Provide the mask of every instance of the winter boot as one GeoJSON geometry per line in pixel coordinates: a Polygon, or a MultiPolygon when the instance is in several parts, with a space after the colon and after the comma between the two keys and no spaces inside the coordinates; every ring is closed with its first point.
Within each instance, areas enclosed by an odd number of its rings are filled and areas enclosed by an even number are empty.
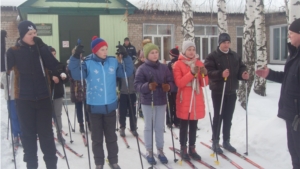
{"type": "Polygon", "coordinates": [[[80,129],[79,128],[80,132],[81,133],[85,133],[84,126],[85,125],[81,124],[79,125],[80,129]]]}
{"type": "Polygon", "coordinates": [[[110,168],[113,169],[121,169],[119,165],[116,163],[114,164],[109,164],[110,168]]]}
{"type": "Polygon", "coordinates": [[[121,128],[120,129],[120,135],[121,137],[125,137],[125,128],[123,127],[121,128]]]}
{"type": "Polygon", "coordinates": [[[147,156],[146,155],[147,160],[150,165],[156,165],[156,163],[155,159],[153,155],[153,152],[152,151],[148,151],[147,156]]]}
{"type": "Polygon", "coordinates": [[[158,149],[158,157],[161,163],[166,164],[168,163],[168,160],[164,154],[163,150],[162,149],[158,149]]]}
{"type": "Polygon", "coordinates": [[[230,140],[227,140],[223,142],[223,145],[224,149],[225,149],[229,151],[234,153],[235,151],[236,153],[236,149],[233,147],[232,146],[229,141],[230,140]]]}
{"type": "Polygon", "coordinates": [[[132,133],[135,137],[139,135],[138,134],[136,130],[134,131],[131,130],[132,133]]]}
{"type": "Polygon", "coordinates": [[[181,146],[180,155],[183,160],[189,161],[190,159],[189,155],[187,153],[187,146],[181,146]]]}
{"type": "Polygon", "coordinates": [[[167,126],[169,128],[173,127],[171,126],[173,125],[168,123],[167,126]]]}
{"type": "Polygon", "coordinates": [[[141,110],[139,110],[139,116],[140,118],[144,118],[143,114],[141,110]]]}
{"type": "Polygon", "coordinates": [[[189,146],[189,151],[188,152],[191,158],[195,160],[201,160],[201,156],[197,154],[196,150],[195,149],[195,145],[191,146],[189,146]]]}
{"type": "Polygon", "coordinates": [[[105,167],[102,165],[96,165],[96,168],[94,169],[103,169],[105,167]]]}
{"type": "Polygon", "coordinates": [[[14,137],[13,142],[14,142],[14,146],[20,146],[21,145],[19,139],[18,135],[17,137],[14,137]]]}
{"type": "Polygon", "coordinates": [[[217,153],[219,154],[223,154],[223,152],[219,145],[219,140],[215,140],[214,142],[213,140],[212,146],[212,150],[217,153]]]}

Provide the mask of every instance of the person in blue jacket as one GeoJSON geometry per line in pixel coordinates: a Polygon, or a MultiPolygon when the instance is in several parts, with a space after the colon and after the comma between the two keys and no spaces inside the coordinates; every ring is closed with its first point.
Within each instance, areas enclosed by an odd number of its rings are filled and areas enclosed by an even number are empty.
{"type": "Polygon", "coordinates": [[[118,162],[118,153],[117,136],[115,132],[116,116],[116,111],[118,104],[118,100],[116,90],[116,78],[118,77],[125,78],[125,71],[128,77],[133,76],[133,64],[131,58],[127,56],[126,49],[120,45],[118,47],[118,54],[117,58],[113,56],[107,56],[108,45],[106,41],[96,36],[93,36],[91,44],[92,54],[88,55],[85,60],[81,63],[80,56],[83,52],[83,46],[79,45],[76,47],[75,54],[70,57],[68,68],[71,72],[72,76],[75,80],[80,80],[85,79],[87,87],[86,92],[87,109],[89,113],[92,135],[92,150],[93,150],[96,169],[102,169],[105,161],[103,146],[103,135],[104,133],[107,148],[109,164],[112,169],[120,169],[118,162]]]}

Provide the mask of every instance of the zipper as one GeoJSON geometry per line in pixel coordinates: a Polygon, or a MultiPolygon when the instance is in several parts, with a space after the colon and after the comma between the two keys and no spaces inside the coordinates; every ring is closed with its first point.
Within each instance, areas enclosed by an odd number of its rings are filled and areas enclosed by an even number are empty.
{"type": "MultiPolygon", "coordinates": [[[[226,54],[227,59],[229,68],[230,68],[229,71],[230,73],[231,66],[228,58],[228,54],[226,54]]],[[[231,79],[230,81],[228,77],[227,80],[229,80],[229,92],[231,89],[231,79]]]]}
{"type": "Polygon", "coordinates": [[[107,100],[106,87],[106,80],[104,68],[104,63],[103,66],[100,62],[99,64],[101,65],[103,75],[104,79],[103,77],[104,82],[104,86],[105,100],[105,104],[107,104],[107,100]]]}

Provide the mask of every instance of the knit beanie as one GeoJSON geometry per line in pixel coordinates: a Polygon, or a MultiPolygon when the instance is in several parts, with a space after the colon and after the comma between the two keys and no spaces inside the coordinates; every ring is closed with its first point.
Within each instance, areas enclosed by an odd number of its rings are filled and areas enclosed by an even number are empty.
{"type": "Polygon", "coordinates": [[[91,44],[91,48],[93,53],[96,53],[101,47],[106,46],[108,47],[108,45],[105,40],[102,39],[97,37],[98,36],[93,36],[91,44]]]}
{"type": "Polygon", "coordinates": [[[30,21],[23,21],[19,23],[18,28],[20,36],[20,39],[24,39],[23,38],[29,30],[37,30],[35,25],[30,21]]]}
{"type": "Polygon", "coordinates": [[[229,34],[225,33],[221,33],[219,36],[219,42],[218,40],[219,44],[219,45],[224,42],[227,41],[231,42],[231,39],[229,34]]]}
{"type": "Polygon", "coordinates": [[[294,20],[291,24],[289,28],[290,31],[300,34],[300,18],[299,18],[295,20],[294,20]]]}
{"type": "Polygon", "coordinates": [[[179,53],[178,46],[177,46],[169,51],[169,55],[173,56],[174,57],[178,57],[179,55],[179,53]]]}
{"type": "Polygon", "coordinates": [[[182,53],[185,54],[186,50],[190,47],[195,47],[196,49],[196,46],[194,42],[190,41],[184,41],[182,45],[182,53]]]}
{"type": "Polygon", "coordinates": [[[145,39],[143,42],[144,46],[143,47],[144,57],[147,58],[148,58],[148,55],[150,52],[151,51],[155,49],[155,50],[159,51],[158,45],[157,47],[155,44],[151,43],[150,39],[149,41],[145,41],[145,39]]]}

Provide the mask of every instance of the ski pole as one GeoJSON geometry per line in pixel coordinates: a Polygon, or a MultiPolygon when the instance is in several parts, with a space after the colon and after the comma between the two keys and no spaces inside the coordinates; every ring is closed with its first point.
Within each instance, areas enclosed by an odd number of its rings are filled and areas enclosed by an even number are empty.
{"type": "MultiPolygon", "coordinates": [[[[225,90],[226,86],[227,78],[224,78],[224,81],[222,94],[221,103],[219,112],[219,116],[217,129],[216,133],[217,132],[215,135],[215,138],[213,139],[217,140],[218,135],[219,137],[220,132],[220,128],[222,120],[222,113],[223,115],[222,111],[224,98],[225,90]]],[[[216,147],[215,146],[216,161],[214,162],[218,165],[219,165],[218,154],[216,151],[216,147]]]]}
{"type": "Polygon", "coordinates": [[[75,105],[74,119],[74,124],[73,122],[74,126],[74,133],[76,129],[76,121],[77,113],[77,109],[75,105]]]}
{"type": "MultiPolygon", "coordinates": [[[[151,136],[152,134],[151,140],[152,138],[152,157],[154,158],[153,146],[154,140],[153,141],[153,136],[154,132],[153,134],[153,129],[154,125],[153,127],[154,119],[154,106],[153,95],[153,91],[151,91],[151,101],[152,115],[152,122],[151,123],[152,129],[151,134],[152,132],[151,136]]],[[[153,169],[153,164],[152,162],[151,169],[153,169]]]]}
{"type": "MultiPolygon", "coordinates": [[[[130,107],[130,115],[132,119],[134,121],[135,127],[135,131],[137,127],[137,120],[134,120],[133,110],[132,103],[129,90],[127,75],[125,68],[125,65],[123,59],[121,60],[124,72],[126,85],[127,89],[127,93],[129,101],[130,107]]],[[[138,139],[138,136],[136,136],[136,139],[138,147],[140,159],[141,164],[142,168],[143,169],[143,164],[141,154],[140,147],[138,139]]],[[[120,41],[119,44],[120,46],[120,41]]],[[[153,149],[153,147],[151,148],[153,149]]],[[[151,151],[153,152],[153,150],[151,151]]]]}
{"type": "MultiPolygon", "coordinates": [[[[172,125],[171,125],[170,129],[171,131],[172,143],[173,147],[174,159],[175,164],[178,160],[179,159],[176,159],[175,153],[174,140],[173,136],[173,132],[172,127],[173,129],[172,125]]],[[[170,109],[169,100],[168,96],[168,92],[166,92],[167,104],[168,112],[169,120],[170,124],[172,124],[171,116],[170,109]]]]}
{"type": "MultiPolygon", "coordinates": [[[[89,165],[89,169],[91,169],[91,165],[90,154],[89,145],[89,141],[87,127],[87,119],[86,114],[85,116],[86,111],[84,103],[84,101],[82,101],[83,113],[84,113],[85,123],[85,129],[86,129],[85,131],[87,143],[88,159],[89,165]]],[[[84,93],[84,86],[83,79],[82,68],[82,64],[80,61],[80,68],[81,78],[82,94],[84,93]]],[[[79,38],[77,42],[78,46],[80,45],[80,40],[79,38]]]]}
{"type": "MultiPolygon", "coordinates": [[[[48,80],[45,73],[43,62],[41,56],[39,47],[36,41],[36,40],[35,36],[34,39],[33,39],[36,45],[37,50],[39,55],[39,59],[43,74],[45,82],[46,82],[47,86],[49,86],[48,80]]],[[[61,142],[62,146],[68,168],[69,169],[70,169],[67,156],[65,151],[64,144],[65,144],[62,140],[61,142]]],[[[51,109],[52,107],[52,113],[55,120],[56,121],[57,121],[56,114],[55,116],[53,104],[50,98],[51,109]]],[[[57,132],[60,132],[61,130],[58,125],[56,122],[57,132]]],[[[48,89],[49,97],[51,97],[51,94],[49,89],[47,88],[48,89]]]]}
{"type": "Polygon", "coordinates": [[[248,156],[248,88],[247,90],[248,86],[247,81],[245,81],[246,95],[245,93],[246,103],[246,152],[244,154],[248,156]]]}
{"type": "Polygon", "coordinates": [[[204,85],[204,89],[206,98],[207,105],[209,113],[210,122],[212,130],[213,131],[212,119],[211,114],[209,102],[208,97],[206,85],[205,76],[203,73],[202,76],[204,85]]]}
{"type": "MultiPolygon", "coordinates": [[[[65,111],[67,115],[68,121],[68,127],[70,135],[70,143],[73,143],[71,129],[72,125],[71,127],[70,122],[68,114],[68,110],[65,108],[67,107],[64,102],[63,105],[65,111]]],[[[65,91],[65,86],[64,89],[65,91]]]]}
{"type": "Polygon", "coordinates": [[[66,87],[65,89],[65,84],[63,84],[64,92],[64,102],[65,100],[64,107],[65,111],[67,115],[68,120],[68,124],[70,128],[71,126],[71,130],[74,132],[76,131],[74,130],[70,121],[68,110],[68,106],[67,108],[68,104],[66,97],[66,89],[65,91],[66,87]]]}
{"type": "Polygon", "coordinates": [[[10,121],[10,117],[8,115],[7,128],[7,139],[8,141],[9,133],[9,129],[10,121]]]}
{"type": "MultiPolygon", "coordinates": [[[[10,116],[12,116],[11,113],[11,108],[10,101],[11,99],[9,89],[10,84],[8,78],[8,73],[6,72],[6,87],[8,99],[7,100],[7,106],[9,119],[13,118],[10,116]]],[[[15,169],[17,169],[16,163],[15,152],[14,147],[15,147],[13,138],[13,134],[11,132],[11,135],[12,148],[14,163],[15,169]]],[[[5,62],[6,66],[6,70],[7,70],[7,57],[4,58],[6,58],[5,62]]],[[[12,131],[12,122],[10,122],[10,127],[12,131]]],[[[9,132],[8,130],[7,134],[9,132]]],[[[7,138],[8,140],[8,137],[7,138]]]]}
{"type": "Polygon", "coordinates": [[[119,125],[118,127],[119,117],[120,119],[119,114],[119,103],[120,103],[118,98],[118,106],[116,114],[116,131],[119,131],[119,125]]]}

